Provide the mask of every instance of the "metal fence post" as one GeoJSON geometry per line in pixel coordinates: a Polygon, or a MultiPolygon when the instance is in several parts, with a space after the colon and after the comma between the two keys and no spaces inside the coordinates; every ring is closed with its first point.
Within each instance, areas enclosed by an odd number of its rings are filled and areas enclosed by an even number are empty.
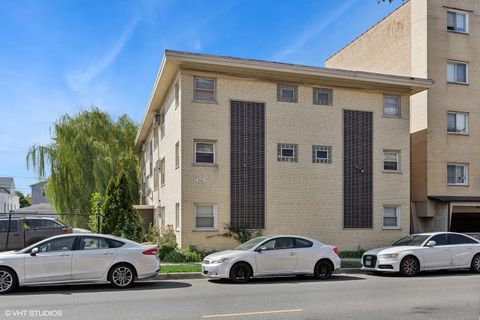
{"type": "Polygon", "coordinates": [[[11,218],[12,212],[10,209],[9,214],[9,218],[7,226],[7,234],[5,247],[5,251],[8,251],[9,238],[10,234],[11,218]]]}

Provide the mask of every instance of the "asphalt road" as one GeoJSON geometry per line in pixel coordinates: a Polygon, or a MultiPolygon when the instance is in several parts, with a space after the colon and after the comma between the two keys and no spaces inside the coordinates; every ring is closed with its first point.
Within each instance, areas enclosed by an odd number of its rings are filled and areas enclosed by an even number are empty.
{"type": "Polygon", "coordinates": [[[236,285],[225,281],[190,280],[148,281],[139,283],[133,288],[125,290],[115,290],[106,285],[79,285],[24,288],[13,294],[0,296],[0,319],[116,319],[156,319],[256,319],[260,320],[271,319],[356,319],[407,319],[412,320],[417,319],[480,320],[480,276],[465,272],[438,272],[422,274],[415,278],[403,278],[395,275],[378,276],[359,273],[347,274],[337,274],[329,281],[320,281],[309,278],[274,278],[254,280],[247,284],[236,285]]]}

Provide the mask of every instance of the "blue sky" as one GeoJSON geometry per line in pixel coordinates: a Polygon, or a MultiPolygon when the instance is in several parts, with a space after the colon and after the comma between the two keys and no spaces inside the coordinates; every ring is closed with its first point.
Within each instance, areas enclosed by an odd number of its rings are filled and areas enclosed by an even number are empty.
{"type": "Polygon", "coordinates": [[[14,176],[18,190],[29,194],[29,185],[37,181],[33,172],[26,169],[25,154],[31,144],[49,144],[51,124],[63,113],[74,113],[81,109],[95,105],[115,116],[126,113],[138,123],[143,115],[164,50],[168,49],[323,66],[324,60],[399,6],[402,2],[397,0],[392,4],[380,3],[376,0],[317,0],[313,1],[260,0],[176,0],[82,0],[0,1],[0,176],[14,176]]]}

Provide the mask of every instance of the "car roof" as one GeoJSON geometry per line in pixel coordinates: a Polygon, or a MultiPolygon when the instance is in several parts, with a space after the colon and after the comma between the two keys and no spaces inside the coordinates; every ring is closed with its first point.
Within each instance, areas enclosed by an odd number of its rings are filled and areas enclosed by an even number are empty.
{"type": "Polygon", "coordinates": [[[298,235],[284,234],[276,234],[274,235],[270,235],[258,236],[261,237],[265,237],[268,239],[282,237],[286,237],[299,238],[304,239],[309,241],[313,241],[319,242],[321,241],[307,237],[298,235]]]}

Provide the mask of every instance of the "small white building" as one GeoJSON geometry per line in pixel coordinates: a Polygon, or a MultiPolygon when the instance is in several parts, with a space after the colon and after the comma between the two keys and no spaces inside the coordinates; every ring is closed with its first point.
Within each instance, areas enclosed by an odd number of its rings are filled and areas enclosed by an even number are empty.
{"type": "Polygon", "coordinates": [[[11,177],[0,177],[0,213],[7,213],[14,210],[20,208],[19,197],[15,192],[15,188],[14,179],[11,177]]]}

